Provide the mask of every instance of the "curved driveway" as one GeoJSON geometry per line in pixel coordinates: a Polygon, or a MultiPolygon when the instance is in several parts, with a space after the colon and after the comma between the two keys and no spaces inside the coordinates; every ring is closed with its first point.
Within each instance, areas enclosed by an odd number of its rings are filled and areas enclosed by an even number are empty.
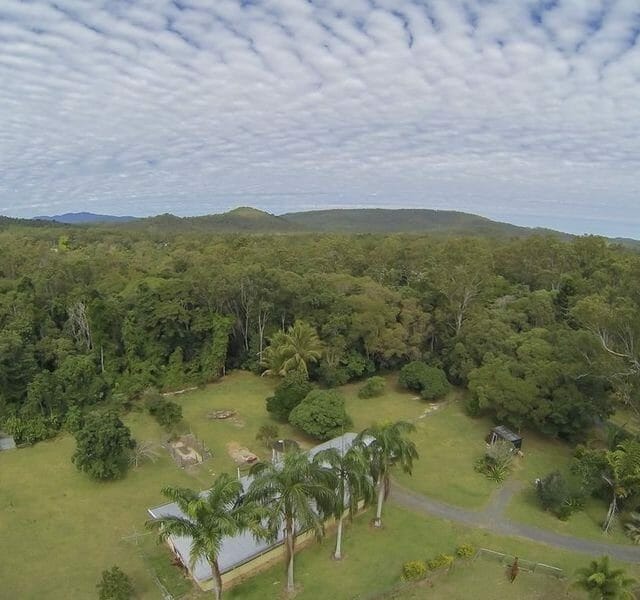
{"type": "Polygon", "coordinates": [[[505,510],[512,496],[521,488],[522,484],[516,481],[508,481],[491,499],[487,507],[480,511],[473,511],[446,504],[399,486],[395,481],[391,493],[391,498],[394,503],[415,511],[439,517],[473,527],[484,528],[501,535],[522,537],[540,543],[562,549],[594,556],[607,555],[621,561],[633,563],[640,563],[640,548],[636,547],[588,540],[562,535],[549,531],[511,521],[505,515],[505,510]]]}

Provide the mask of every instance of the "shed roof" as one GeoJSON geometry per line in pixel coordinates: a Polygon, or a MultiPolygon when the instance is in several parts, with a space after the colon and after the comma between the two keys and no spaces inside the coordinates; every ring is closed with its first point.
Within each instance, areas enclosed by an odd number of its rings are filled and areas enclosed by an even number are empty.
{"type": "Polygon", "coordinates": [[[495,426],[492,431],[498,435],[502,438],[508,441],[514,442],[521,441],[522,437],[509,429],[505,426],[495,426]]]}

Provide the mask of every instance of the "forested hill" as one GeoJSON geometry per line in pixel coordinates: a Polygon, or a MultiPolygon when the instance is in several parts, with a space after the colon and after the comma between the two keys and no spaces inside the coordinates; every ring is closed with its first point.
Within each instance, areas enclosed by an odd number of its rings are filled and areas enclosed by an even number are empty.
{"type": "Polygon", "coordinates": [[[551,230],[533,229],[496,221],[476,215],[462,212],[425,209],[338,209],[288,213],[278,216],[250,207],[240,207],[225,213],[191,217],[181,217],[169,214],[137,219],[78,213],[45,218],[68,224],[95,225],[158,233],[168,232],[257,233],[294,233],[313,232],[336,233],[431,233],[466,235],[484,235],[496,237],[525,237],[538,233],[544,233],[566,239],[572,237],[567,234],[551,230]]]}
{"type": "MultiPolygon", "coordinates": [[[[366,233],[419,233],[424,232],[439,233],[472,234],[518,237],[530,235],[541,230],[516,226],[508,223],[493,221],[487,218],[472,214],[454,211],[423,209],[334,209],[282,214],[284,219],[306,229],[325,232],[366,233]]],[[[546,229],[546,232],[561,236],[568,235],[546,229]]]]}

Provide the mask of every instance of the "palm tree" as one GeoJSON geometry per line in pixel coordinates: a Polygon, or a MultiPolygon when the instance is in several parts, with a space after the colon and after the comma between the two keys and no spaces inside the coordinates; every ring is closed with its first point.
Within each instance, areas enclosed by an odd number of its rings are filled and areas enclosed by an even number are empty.
{"type": "Polygon", "coordinates": [[[259,503],[267,509],[266,524],[274,539],[283,529],[287,567],[287,591],[291,593],[294,589],[294,558],[296,537],[301,531],[312,530],[318,539],[324,535],[324,518],[334,511],[335,497],[334,493],[337,483],[334,473],[315,459],[311,461],[306,454],[298,451],[292,451],[284,455],[281,461],[275,464],[265,462],[256,464],[251,468],[250,475],[254,478],[247,494],[247,500],[259,503]]]}
{"type": "Polygon", "coordinates": [[[224,537],[234,536],[247,529],[257,537],[266,537],[266,531],[261,525],[261,520],[264,516],[264,511],[257,503],[244,501],[241,497],[242,491],[242,483],[227,474],[221,474],[214,482],[213,486],[203,494],[184,488],[166,488],[161,491],[168,499],[176,503],[185,516],[165,516],[149,521],[147,526],[158,530],[162,542],[172,535],[191,537],[190,562],[191,569],[200,558],[206,560],[210,566],[213,574],[215,599],[219,600],[222,596],[222,582],[218,559],[224,537]]]}
{"type": "Polygon", "coordinates": [[[370,471],[376,486],[377,504],[376,516],[374,520],[374,527],[382,527],[382,506],[390,491],[390,474],[392,466],[398,463],[404,472],[411,473],[413,461],[419,457],[414,443],[406,437],[416,429],[412,423],[405,421],[399,421],[394,423],[376,424],[362,431],[357,437],[355,443],[364,449],[370,465],[370,471]]]}
{"type": "Polygon", "coordinates": [[[270,346],[264,350],[262,364],[268,368],[263,374],[275,374],[283,376],[288,372],[294,370],[299,370],[308,375],[308,364],[318,362],[322,354],[322,346],[315,330],[309,324],[298,320],[284,332],[277,332],[271,339],[270,346]]]}
{"type": "Polygon", "coordinates": [[[626,498],[640,488],[640,443],[634,440],[628,440],[618,445],[615,450],[606,452],[605,457],[607,468],[602,477],[610,488],[612,499],[603,526],[603,531],[608,532],[618,510],[618,500],[626,498]]]}
{"type": "Polygon", "coordinates": [[[625,529],[627,534],[635,544],[640,544],[640,512],[630,512],[630,519],[625,525],[625,529]]]}
{"type": "Polygon", "coordinates": [[[359,502],[363,501],[367,506],[375,496],[373,482],[370,475],[369,462],[364,449],[360,446],[351,446],[346,452],[332,448],[322,451],[316,455],[316,460],[328,465],[333,471],[337,478],[338,484],[336,491],[335,516],[338,522],[334,557],[337,561],[342,559],[341,548],[344,516],[346,511],[351,520],[358,509],[359,502]]]}
{"type": "Polygon", "coordinates": [[[622,569],[611,569],[608,556],[604,556],[598,560],[593,560],[588,567],[577,570],[577,576],[576,585],[584,589],[593,600],[624,600],[628,599],[632,600],[634,596],[631,589],[636,583],[634,579],[625,577],[625,571],[622,569]]]}

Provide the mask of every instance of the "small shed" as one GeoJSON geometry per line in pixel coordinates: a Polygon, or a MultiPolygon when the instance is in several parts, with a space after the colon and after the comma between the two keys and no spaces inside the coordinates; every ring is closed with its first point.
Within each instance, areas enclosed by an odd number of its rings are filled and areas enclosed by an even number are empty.
{"type": "Polygon", "coordinates": [[[490,436],[490,444],[494,444],[497,440],[502,440],[513,443],[514,449],[521,450],[522,444],[522,437],[504,426],[497,426],[492,429],[490,436]]]}
{"type": "Polygon", "coordinates": [[[0,431],[0,451],[6,450],[15,449],[16,447],[15,441],[13,437],[5,433],[0,431]]]}

